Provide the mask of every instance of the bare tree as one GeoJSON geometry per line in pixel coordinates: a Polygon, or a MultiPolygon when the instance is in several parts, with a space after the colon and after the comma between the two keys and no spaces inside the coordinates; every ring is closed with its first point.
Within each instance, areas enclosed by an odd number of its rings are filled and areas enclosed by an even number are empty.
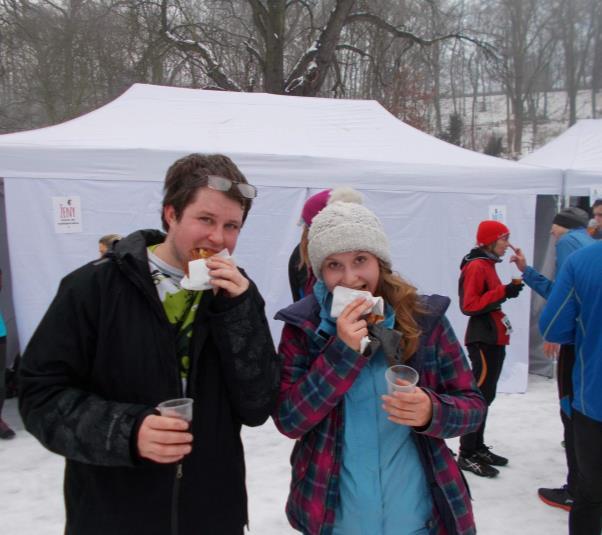
{"type": "MultiPolygon", "coordinates": [[[[402,25],[393,23],[370,7],[373,3],[363,3],[356,0],[331,0],[330,9],[322,18],[317,12],[318,2],[305,0],[249,0],[240,3],[237,19],[244,20],[244,9],[250,10],[251,24],[246,27],[247,33],[243,39],[245,45],[261,68],[264,91],[303,96],[313,96],[320,93],[329,76],[337,66],[337,50],[352,50],[360,56],[369,53],[359,47],[345,42],[346,30],[355,24],[369,25],[396,39],[405,41],[408,45],[429,46],[451,39],[468,41],[487,49],[486,44],[469,35],[456,32],[424,37],[402,25]],[[311,25],[307,29],[311,44],[299,53],[295,62],[286,70],[285,59],[289,53],[287,49],[292,10],[302,6],[311,25]],[[313,23],[323,18],[323,23],[318,26],[313,23]]],[[[197,57],[203,62],[206,74],[218,88],[243,91],[244,82],[229,75],[228,66],[216,59],[216,46],[208,46],[207,40],[202,38],[202,21],[191,22],[191,15],[184,12],[179,5],[171,5],[168,0],[161,0],[162,33],[175,48],[197,57]]],[[[235,43],[221,42],[221,46],[237,47],[235,43]]],[[[234,4],[226,2],[236,12],[234,4]]],[[[298,10],[293,14],[298,18],[298,10]]]]}
{"type": "Polygon", "coordinates": [[[594,38],[597,20],[588,16],[591,12],[587,0],[562,0],[560,5],[561,15],[558,26],[564,52],[565,86],[569,108],[569,126],[575,124],[577,117],[577,94],[581,81],[584,77],[589,48],[594,38]]]}
{"type": "Polygon", "coordinates": [[[512,120],[509,126],[508,146],[516,156],[522,152],[522,140],[525,118],[525,102],[541,72],[550,61],[555,47],[554,35],[550,30],[552,21],[557,15],[557,10],[546,0],[499,0],[499,25],[496,31],[498,36],[497,42],[503,59],[501,63],[493,67],[503,84],[509,99],[512,120]]]}

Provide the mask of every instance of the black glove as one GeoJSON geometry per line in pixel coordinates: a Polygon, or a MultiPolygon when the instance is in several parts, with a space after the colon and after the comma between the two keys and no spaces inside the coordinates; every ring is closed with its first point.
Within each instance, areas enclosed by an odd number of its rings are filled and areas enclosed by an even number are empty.
{"type": "Polygon", "coordinates": [[[524,284],[518,284],[510,283],[506,285],[505,286],[505,295],[507,299],[514,298],[516,298],[522,290],[524,286],[524,284]]]}

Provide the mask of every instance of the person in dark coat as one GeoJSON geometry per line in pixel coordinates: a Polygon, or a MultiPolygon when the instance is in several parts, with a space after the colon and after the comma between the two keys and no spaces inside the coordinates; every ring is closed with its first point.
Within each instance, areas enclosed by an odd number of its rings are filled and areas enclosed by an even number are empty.
{"type": "Polygon", "coordinates": [[[312,271],[308,257],[307,249],[308,245],[308,232],[314,217],[327,205],[332,189],[326,189],[309,197],[304,204],[301,215],[300,223],[303,229],[300,241],[291,254],[288,265],[289,283],[294,303],[295,302],[310,294],[316,281],[316,278],[312,271]]]}
{"type": "Polygon", "coordinates": [[[248,521],[243,448],[240,437],[241,425],[257,426],[265,422],[272,409],[278,389],[279,367],[264,311],[264,301],[252,280],[229,258],[213,257],[207,260],[212,289],[201,291],[185,290],[181,284],[191,250],[201,248],[214,253],[224,250],[232,253],[256,192],[230,159],[224,156],[191,154],[173,163],[166,175],[161,222],[167,234],[154,230],[139,230],[120,240],[103,258],[87,264],[66,276],[26,349],[21,368],[20,411],[27,430],[48,449],[66,458],[65,483],[66,535],[189,535],[208,534],[241,535],[248,521]],[[192,422],[160,415],[155,407],[162,401],[185,396],[194,400],[192,422]]]}

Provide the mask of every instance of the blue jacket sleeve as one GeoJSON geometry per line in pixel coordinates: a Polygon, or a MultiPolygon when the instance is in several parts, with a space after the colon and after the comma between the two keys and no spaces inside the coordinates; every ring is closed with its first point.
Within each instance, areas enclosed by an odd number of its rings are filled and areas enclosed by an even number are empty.
{"type": "Polygon", "coordinates": [[[546,277],[538,272],[533,267],[527,266],[523,274],[523,282],[538,294],[545,299],[548,298],[553,287],[554,283],[546,277]]]}
{"type": "MultiPolygon", "coordinates": [[[[528,266],[523,275],[523,281],[535,292],[545,299],[548,299],[551,292],[554,286],[554,282],[538,272],[532,267],[528,266]]],[[[556,247],[555,276],[558,277],[561,269],[568,257],[576,250],[575,241],[569,237],[565,237],[557,242],[556,247]]]]}
{"type": "Polygon", "coordinates": [[[544,340],[563,344],[574,343],[577,320],[579,313],[579,301],[575,291],[574,280],[574,268],[569,259],[561,270],[540,317],[539,326],[541,332],[544,340]]]}

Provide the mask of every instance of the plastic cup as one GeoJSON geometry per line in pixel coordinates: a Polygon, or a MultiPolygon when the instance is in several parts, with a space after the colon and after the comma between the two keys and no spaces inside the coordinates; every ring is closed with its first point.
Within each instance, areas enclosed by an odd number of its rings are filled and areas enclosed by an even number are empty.
{"type": "Polygon", "coordinates": [[[521,285],[522,283],[522,277],[518,276],[515,276],[514,278],[513,276],[511,281],[513,285],[521,285]]]}
{"type": "Polygon", "coordinates": [[[418,372],[412,367],[405,365],[395,365],[388,368],[385,373],[386,382],[387,382],[388,393],[391,394],[396,391],[403,392],[414,392],[419,378],[418,372]]]}
{"type": "Polygon", "coordinates": [[[187,422],[191,422],[193,414],[193,398],[179,398],[164,401],[159,404],[157,408],[162,416],[165,416],[183,419],[187,422]]]}

